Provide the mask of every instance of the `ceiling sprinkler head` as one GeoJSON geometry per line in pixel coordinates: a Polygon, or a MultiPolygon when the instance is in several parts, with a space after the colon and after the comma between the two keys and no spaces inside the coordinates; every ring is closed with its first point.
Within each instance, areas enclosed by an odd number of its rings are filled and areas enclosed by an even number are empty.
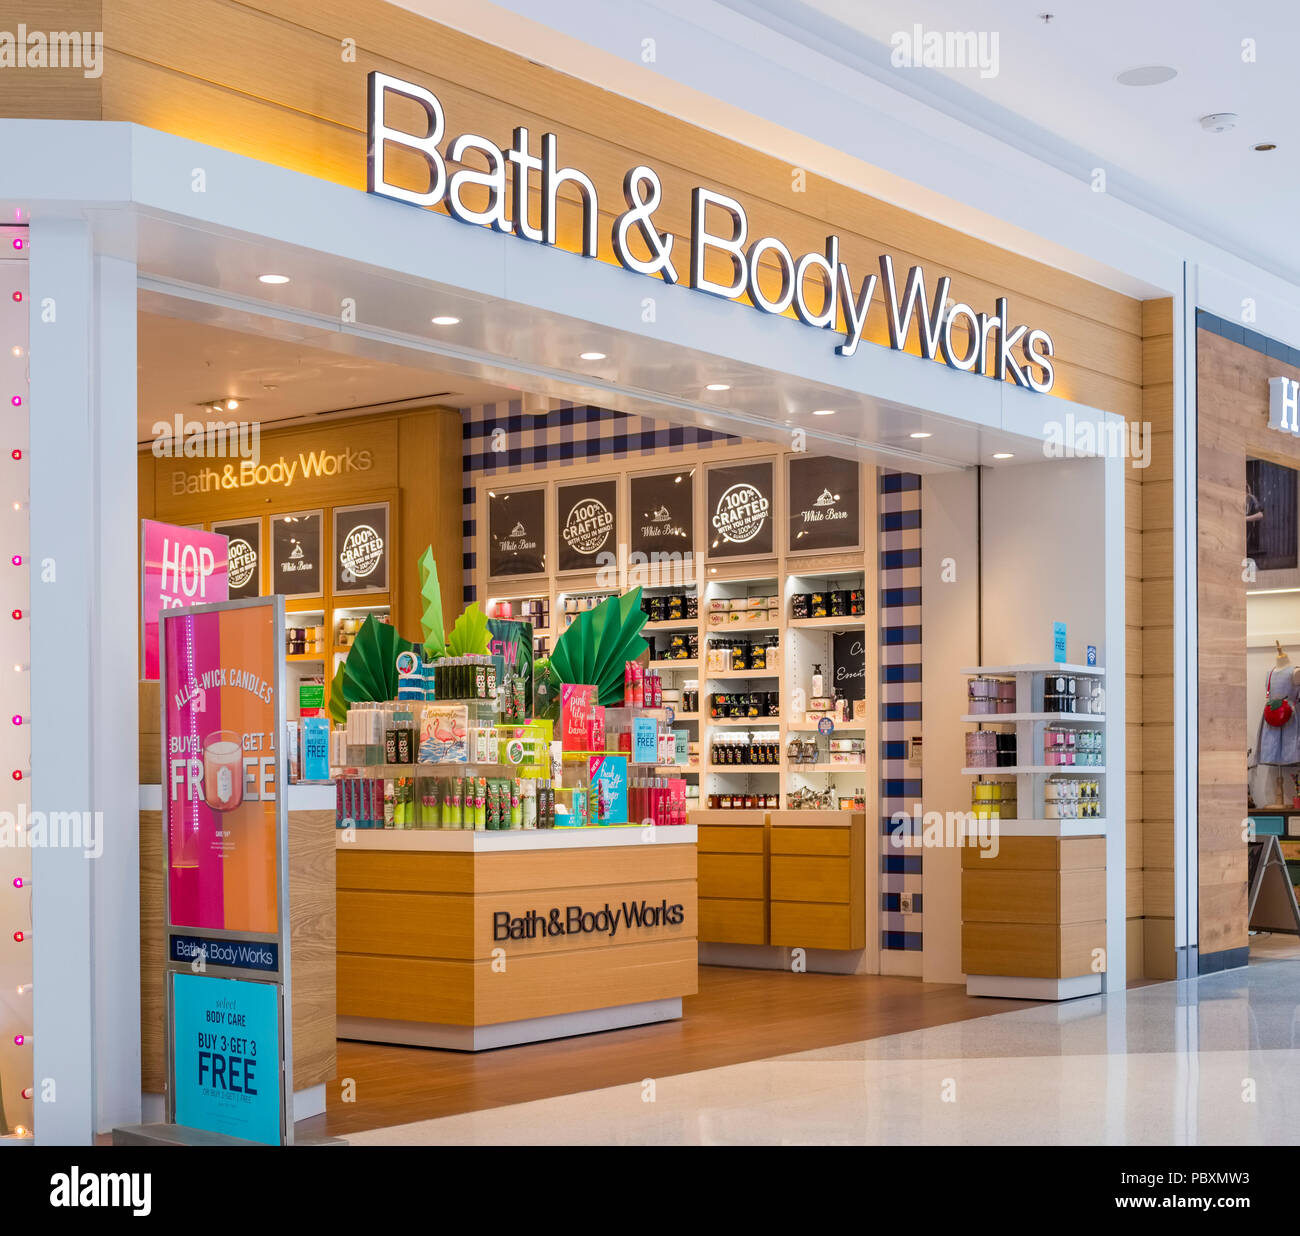
{"type": "Polygon", "coordinates": [[[1208,132],[1217,134],[1231,131],[1236,127],[1238,120],[1238,114],[1224,112],[1226,113],[1213,113],[1201,117],[1199,122],[1202,128],[1208,132]]]}

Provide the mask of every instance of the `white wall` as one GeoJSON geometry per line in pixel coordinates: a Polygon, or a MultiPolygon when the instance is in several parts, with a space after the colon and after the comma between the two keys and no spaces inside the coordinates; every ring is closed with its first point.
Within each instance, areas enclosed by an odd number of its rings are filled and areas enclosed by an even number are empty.
{"type": "Polygon", "coordinates": [[[1053,621],[1067,622],[1067,661],[1083,664],[1087,644],[1097,646],[1099,664],[1106,665],[1105,622],[1104,461],[1096,459],[1070,459],[987,471],[983,488],[983,664],[1050,662],[1053,658],[1053,621]]]}

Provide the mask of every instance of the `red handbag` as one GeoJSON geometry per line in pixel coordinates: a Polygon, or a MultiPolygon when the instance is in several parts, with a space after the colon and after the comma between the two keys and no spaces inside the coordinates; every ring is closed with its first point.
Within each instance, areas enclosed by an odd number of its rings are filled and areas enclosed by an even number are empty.
{"type": "Polygon", "coordinates": [[[1279,728],[1287,724],[1293,715],[1293,710],[1289,700],[1285,698],[1267,700],[1263,715],[1265,722],[1272,727],[1279,728]]]}

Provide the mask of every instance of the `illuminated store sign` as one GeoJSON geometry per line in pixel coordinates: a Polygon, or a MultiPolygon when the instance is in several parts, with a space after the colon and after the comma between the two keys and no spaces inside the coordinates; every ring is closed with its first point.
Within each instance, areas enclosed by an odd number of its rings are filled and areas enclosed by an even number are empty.
{"type": "MultiPolygon", "coordinates": [[[[903,351],[915,318],[921,356],[1045,393],[1054,387],[1053,343],[1046,331],[1012,323],[1006,296],[997,298],[991,315],[963,303],[947,306],[952,278],[941,275],[928,291],[923,268],[914,265],[899,287],[890,255],[879,256],[879,272],[861,278],[855,294],[853,276],[840,258],[840,237],[828,236],[823,249],[795,257],[779,237],[750,238],[746,211],[740,201],[700,186],[692,190],[690,239],[683,246],[672,232],[660,232],[654,217],[664,192],[653,168],[640,164],[625,173],[621,190],[626,208],[614,219],[610,238],[616,258],[624,267],[674,284],[684,277],[689,287],[733,300],[746,296],[761,312],[782,315],[792,309],[802,324],[837,330],[837,304],[846,324],[836,353],[852,357],[860,343],[878,283],[886,304],[890,348],[903,351]],[[730,263],[730,279],[722,282],[706,273],[706,261],[720,257],[730,263]],[[775,293],[770,285],[773,273],[780,277],[775,293]],[[965,343],[954,334],[964,325],[965,343]]],[[[444,205],[452,218],[556,246],[558,195],[562,185],[577,191],[582,207],[581,255],[598,256],[600,218],[596,185],[581,169],[561,166],[555,134],[542,134],[540,154],[532,153],[528,128],[516,126],[508,151],[483,136],[461,133],[440,150],[447,129],[442,104],[430,90],[385,74],[369,74],[367,191],[422,208],[444,205]],[[405,151],[399,165],[407,169],[413,152],[427,168],[427,189],[409,189],[389,178],[389,144],[405,151]],[[389,99],[400,97],[408,114],[412,101],[424,112],[425,132],[413,134],[389,124],[389,99]],[[541,200],[537,225],[531,219],[527,204],[535,187],[541,200]]]]}

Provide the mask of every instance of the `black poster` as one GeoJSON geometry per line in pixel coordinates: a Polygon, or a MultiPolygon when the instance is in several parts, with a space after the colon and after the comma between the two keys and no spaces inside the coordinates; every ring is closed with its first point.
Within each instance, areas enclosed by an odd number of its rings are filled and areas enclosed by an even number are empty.
{"type": "Polygon", "coordinates": [[[1300,475],[1295,469],[1249,457],[1246,462],[1247,475],[1246,516],[1246,554],[1260,571],[1295,569],[1298,561],[1297,479],[1300,475]]]}
{"type": "Polygon", "coordinates": [[[694,469],[630,478],[630,501],[631,523],[629,540],[630,552],[643,554],[648,563],[654,553],[691,554],[694,549],[694,469]]]}
{"type": "Polygon", "coordinates": [[[789,551],[851,549],[858,547],[860,539],[860,465],[856,460],[795,455],[788,459],[789,479],[788,495],[789,551]]]}
{"type": "Polygon", "coordinates": [[[389,561],[390,557],[389,505],[385,502],[367,505],[333,508],[333,592],[338,593],[382,592],[388,590],[389,561]]]}
{"type": "Polygon", "coordinates": [[[261,541],[262,527],[260,519],[213,523],[212,532],[228,537],[229,575],[229,599],[253,598],[261,595],[261,541]]]}
{"type": "Polygon", "coordinates": [[[489,494],[488,540],[489,575],[494,577],[541,574],[546,572],[545,541],[545,489],[538,488],[489,494]]]}
{"type": "Polygon", "coordinates": [[[727,558],[771,554],[774,546],[773,521],[774,470],[771,461],[727,466],[709,467],[707,475],[707,511],[709,523],[709,558],[727,558]]]}
{"type": "Polygon", "coordinates": [[[862,630],[833,634],[833,672],[832,695],[842,694],[850,700],[866,699],[866,638],[862,630]]]}
{"type": "Polygon", "coordinates": [[[272,556],[271,593],[289,596],[320,596],[323,590],[322,551],[323,514],[317,511],[273,516],[271,522],[271,550],[272,556]]]}
{"type": "Polygon", "coordinates": [[[562,571],[595,569],[599,565],[601,554],[617,554],[617,482],[613,480],[600,480],[557,486],[558,569],[562,571]]]}

